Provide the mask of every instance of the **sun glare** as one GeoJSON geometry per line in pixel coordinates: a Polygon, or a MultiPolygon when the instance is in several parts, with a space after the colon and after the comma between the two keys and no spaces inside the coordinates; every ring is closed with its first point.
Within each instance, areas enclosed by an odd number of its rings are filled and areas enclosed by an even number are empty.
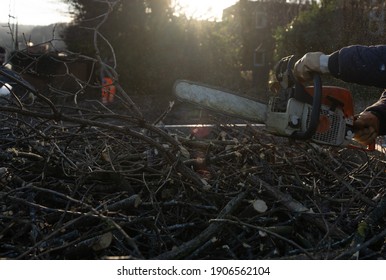
{"type": "Polygon", "coordinates": [[[71,22],[71,16],[69,13],[69,8],[68,4],[63,1],[45,0],[7,0],[9,1],[2,0],[2,6],[0,10],[0,23],[17,23],[21,25],[47,25],[60,22],[71,22]]]}
{"type": "Polygon", "coordinates": [[[184,15],[188,18],[202,20],[221,21],[222,17],[222,13],[224,9],[235,4],[239,0],[193,0],[195,1],[189,0],[174,0],[175,15],[184,15]]]}

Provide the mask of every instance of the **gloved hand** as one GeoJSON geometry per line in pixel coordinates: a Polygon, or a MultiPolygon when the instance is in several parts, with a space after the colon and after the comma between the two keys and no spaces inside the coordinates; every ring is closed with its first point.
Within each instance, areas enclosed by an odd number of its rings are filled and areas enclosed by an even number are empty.
{"type": "Polygon", "coordinates": [[[302,58],[295,63],[293,73],[295,77],[301,82],[304,82],[312,80],[312,73],[317,73],[322,74],[329,73],[328,66],[328,62],[329,56],[321,52],[310,52],[305,54],[302,58]]]}
{"type": "Polygon", "coordinates": [[[377,116],[370,111],[365,111],[360,114],[354,121],[354,139],[358,142],[364,145],[366,145],[370,144],[375,140],[379,133],[379,120],[377,116]]]}

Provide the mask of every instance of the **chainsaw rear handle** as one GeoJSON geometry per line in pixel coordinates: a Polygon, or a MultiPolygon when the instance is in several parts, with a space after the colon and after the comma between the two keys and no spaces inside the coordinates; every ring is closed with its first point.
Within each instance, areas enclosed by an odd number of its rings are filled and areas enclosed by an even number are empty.
{"type": "MultiPolygon", "coordinates": [[[[312,110],[309,124],[305,131],[296,131],[292,133],[291,137],[295,139],[303,140],[307,140],[313,137],[318,127],[319,123],[320,113],[322,101],[322,84],[320,75],[317,73],[313,73],[314,95],[312,101],[312,110]]],[[[282,58],[275,67],[276,78],[279,82],[283,88],[292,88],[294,85],[295,92],[302,96],[307,95],[304,87],[294,76],[293,71],[295,63],[297,58],[293,55],[286,57],[282,58]]]]}
{"type": "MultiPolygon", "coordinates": [[[[293,138],[301,140],[306,140],[312,138],[312,137],[315,133],[318,127],[321,107],[322,101],[322,85],[321,78],[319,74],[314,73],[313,75],[314,89],[314,93],[313,97],[311,117],[310,120],[309,125],[306,130],[307,131],[295,131],[292,135],[293,138]]],[[[295,90],[304,90],[304,86],[298,82],[296,80],[295,85],[295,90]]]]}

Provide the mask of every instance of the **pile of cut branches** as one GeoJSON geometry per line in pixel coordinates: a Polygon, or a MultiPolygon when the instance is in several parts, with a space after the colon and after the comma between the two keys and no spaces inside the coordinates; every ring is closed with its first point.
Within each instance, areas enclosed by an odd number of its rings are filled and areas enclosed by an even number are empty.
{"type": "Polygon", "coordinates": [[[248,125],[241,127],[217,124],[212,127],[197,127],[192,132],[169,131],[163,127],[147,121],[124,91],[116,93],[121,107],[125,108],[125,114],[117,113],[96,100],[59,106],[38,92],[34,92],[34,103],[13,97],[1,106],[0,152],[0,258],[13,259],[229,259],[384,259],[386,255],[384,240],[386,235],[384,214],[386,207],[384,184],[386,178],[384,156],[378,152],[322,147],[306,143],[293,142],[267,135],[259,128],[248,125]]]}

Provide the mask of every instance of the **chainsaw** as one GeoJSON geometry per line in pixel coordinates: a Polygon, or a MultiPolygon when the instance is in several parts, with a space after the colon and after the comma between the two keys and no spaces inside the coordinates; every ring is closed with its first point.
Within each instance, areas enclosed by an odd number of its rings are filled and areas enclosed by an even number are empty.
{"type": "Polygon", "coordinates": [[[313,73],[313,86],[305,86],[295,79],[293,73],[293,68],[295,60],[294,56],[288,56],[280,60],[276,65],[274,70],[275,80],[269,91],[269,99],[268,104],[260,102],[252,97],[245,96],[223,89],[187,80],[177,80],[174,85],[173,90],[178,100],[194,104],[203,108],[258,124],[265,124],[265,130],[272,134],[300,140],[307,140],[318,144],[343,147],[350,147],[365,148],[372,151],[376,145],[370,145],[366,148],[353,140],[354,134],[354,107],[351,92],[344,88],[333,86],[322,86],[321,76],[313,73]]]}

